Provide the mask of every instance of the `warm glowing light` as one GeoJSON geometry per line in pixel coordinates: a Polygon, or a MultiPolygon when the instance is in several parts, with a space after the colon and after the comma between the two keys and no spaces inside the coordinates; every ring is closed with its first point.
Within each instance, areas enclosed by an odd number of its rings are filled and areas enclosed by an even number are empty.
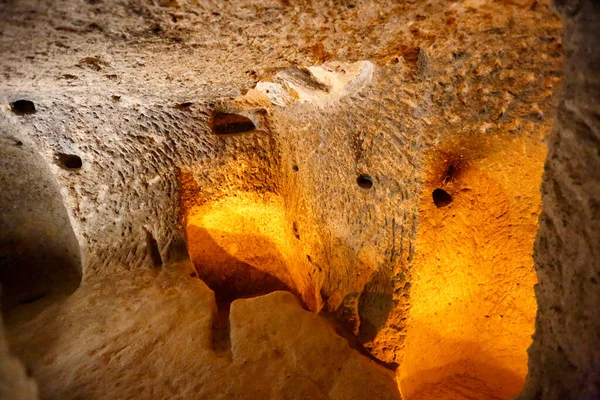
{"type": "Polygon", "coordinates": [[[302,256],[298,258],[293,226],[285,217],[283,200],[278,196],[271,194],[262,195],[247,193],[237,193],[236,195],[203,205],[192,207],[187,218],[187,230],[188,252],[201,278],[219,294],[232,297],[241,297],[260,294],[275,290],[289,290],[299,295],[310,309],[314,309],[316,303],[314,289],[302,256]]]}
{"type": "Polygon", "coordinates": [[[537,231],[537,216],[541,207],[540,183],[546,150],[539,137],[494,137],[469,142],[464,140],[449,144],[431,159],[429,170],[430,181],[421,197],[420,222],[417,244],[418,254],[413,268],[412,305],[404,357],[399,372],[399,381],[406,399],[507,399],[517,394],[522,388],[527,371],[527,351],[534,329],[536,302],[533,288],[536,280],[532,257],[533,242],[537,231]],[[440,205],[438,187],[445,192],[444,202],[440,205]]]}

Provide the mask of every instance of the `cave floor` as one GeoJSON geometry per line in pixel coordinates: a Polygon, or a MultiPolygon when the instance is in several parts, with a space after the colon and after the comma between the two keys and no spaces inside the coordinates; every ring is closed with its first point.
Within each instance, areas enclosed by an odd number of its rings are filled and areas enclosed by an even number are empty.
{"type": "Polygon", "coordinates": [[[236,300],[231,304],[229,338],[227,342],[227,327],[219,322],[217,307],[214,294],[203,282],[188,273],[189,265],[173,267],[168,271],[125,272],[121,275],[85,281],[71,297],[56,301],[42,309],[35,302],[13,310],[5,319],[12,349],[21,359],[40,386],[41,399],[155,398],[242,399],[272,398],[277,399],[400,399],[393,373],[350,348],[347,341],[336,334],[334,328],[323,318],[304,310],[292,294],[280,291],[254,298],[236,300]]]}

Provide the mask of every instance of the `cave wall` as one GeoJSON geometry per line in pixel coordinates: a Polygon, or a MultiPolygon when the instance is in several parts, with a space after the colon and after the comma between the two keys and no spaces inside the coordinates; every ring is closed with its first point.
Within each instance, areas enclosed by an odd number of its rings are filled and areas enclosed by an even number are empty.
{"type": "Polygon", "coordinates": [[[2,229],[0,235],[0,282],[2,282],[2,309],[5,311],[20,304],[30,303],[42,299],[72,294],[78,288],[81,278],[81,260],[79,244],[72,228],[69,215],[63,201],[59,186],[45,159],[37,151],[36,145],[25,135],[18,125],[7,125],[0,135],[0,151],[3,156],[0,162],[0,203],[5,205],[0,212],[0,225],[2,229]]]}
{"type": "Polygon", "coordinates": [[[28,377],[25,368],[20,360],[12,354],[5,333],[4,326],[4,322],[0,320],[0,399],[34,400],[38,398],[38,388],[34,380],[30,377],[28,377]]]}
{"type": "Polygon", "coordinates": [[[519,399],[597,399],[600,395],[600,316],[599,312],[600,292],[599,278],[600,270],[599,246],[600,226],[599,202],[600,178],[600,123],[599,116],[600,90],[599,72],[600,62],[600,7],[596,1],[557,1],[556,5],[565,25],[564,43],[567,56],[561,98],[554,127],[548,140],[549,151],[542,184],[543,207],[534,255],[539,282],[536,288],[538,308],[534,341],[529,351],[529,375],[526,387],[519,399]]]}
{"type": "MultiPolygon", "coordinates": [[[[255,204],[277,205],[278,231],[266,227],[260,232],[284,232],[284,267],[291,269],[286,284],[295,285],[305,307],[331,315],[355,335],[372,355],[392,368],[400,365],[410,322],[413,277],[433,267],[450,272],[462,265],[478,265],[493,277],[499,264],[524,268],[528,278],[533,277],[531,257],[509,258],[502,252],[485,259],[488,242],[474,243],[466,261],[454,263],[455,253],[433,253],[428,246],[452,247],[454,241],[439,240],[433,230],[443,228],[450,238],[458,220],[433,206],[432,191],[445,182],[450,159],[469,159],[462,178],[445,188],[457,196],[453,207],[464,215],[497,206],[499,225],[489,225],[486,212],[478,213],[475,228],[482,239],[492,240],[494,227],[513,237],[517,248],[526,253],[533,236],[540,198],[536,185],[545,151],[543,137],[550,131],[562,60],[560,23],[547,2],[533,1],[448,3],[441,1],[407,3],[383,2],[314,4],[309,2],[275,1],[213,3],[178,1],[54,1],[8,1],[0,4],[3,24],[1,40],[3,74],[0,125],[4,131],[23,130],[55,176],[82,252],[84,290],[62,310],[57,304],[47,312],[78,320],[75,310],[96,294],[102,285],[143,278],[147,285],[169,286],[147,279],[147,274],[178,273],[196,279],[189,263],[181,272],[171,265],[188,258],[186,216],[196,207],[210,206],[241,193],[252,193],[255,204]],[[259,88],[277,82],[277,74],[293,66],[324,66],[341,79],[366,59],[373,68],[358,87],[335,92],[303,77],[281,104],[259,88]],[[240,113],[253,118],[256,130],[227,136],[214,133],[214,113],[240,113]],[[35,102],[36,113],[17,116],[8,104],[20,98],[35,102]],[[69,169],[61,155],[81,157],[82,166],[69,169]],[[372,188],[359,187],[357,177],[365,173],[372,177],[372,188]],[[527,162],[531,178],[510,179],[527,162]],[[488,182],[469,194],[460,195],[464,185],[488,182]]],[[[553,300],[561,281],[544,258],[544,232],[549,229],[547,211],[537,245],[539,314],[536,341],[530,352],[530,379],[524,395],[536,398],[541,387],[549,387],[549,397],[571,388],[541,368],[548,356],[573,370],[573,376],[591,370],[596,360],[561,342],[574,326],[553,300]],[[546,322],[553,320],[563,331],[547,333],[546,322]],[[578,355],[567,363],[565,354],[578,355]]],[[[573,171],[594,171],[594,112],[574,101],[561,103],[558,119],[567,126],[573,112],[583,122],[571,134],[589,141],[573,171]]],[[[567,41],[581,58],[592,50],[593,13],[573,8],[567,41]],[[588,31],[573,27],[577,18],[588,31]]],[[[557,128],[553,134],[543,193],[551,199],[557,189],[548,182],[556,159],[557,128]]],[[[589,97],[585,80],[573,72],[574,88],[565,90],[576,99],[589,97]]],[[[597,331],[593,314],[578,319],[591,347],[597,331]]],[[[582,261],[596,232],[593,226],[580,235],[582,261]]],[[[482,311],[470,332],[505,314],[498,308],[492,316],[482,311]]],[[[594,186],[578,186],[570,198],[593,199],[594,186]]],[[[14,322],[13,341],[22,326],[43,326],[48,313],[31,323],[14,322]]],[[[39,354],[28,354],[27,341],[18,341],[17,351],[36,364],[39,354]]],[[[591,314],[596,297],[572,300],[575,307],[586,303],[591,314]]],[[[471,276],[474,302],[485,292],[471,276]]],[[[43,377],[42,386],[56,383],[50,369],[43,377]]],[[[587,282],[593,294],[597,277],[589,275],[587,282]]],[[[581,274],[594,274],[584,260],[581,274]]],[[[517,282],[508,272],[502,282],[517,282]]],[[[140,287],[127,294],[134,301],[140,287]]],[[[589,381],[584,392],[595,394],[589,381]]],[[[563,203],[548,200],[550,209],[563,203]]],[[[76,362],[82,369],[87,355],[76,362]]],[[[491,351],[501,346],[491,340],[491,351]]],[[[524,360],[524,343],[518,350],[524,360]]],[[[568,289],[573,296],[584,292],[568,289]]],[[[62,388],[52,387],[58,397],[62,388]]]]}
{"type": "Polygon", "coordinates": [[[521,135],[536,137],[549,130],[554,90],[560,75],[560,25],[546,2],[513,2],[509,5],[473,1],[465,3],[394,4],[385,2],[320,6],[305,3],[269,2],[215,4],[187,2],[81,2],[68,2],[9,2],[2,4],[5,26],[2,41],[6,81],[2,93],[5,104],[24,97],[35,102],[37,113],[19,117],[6,110],[2,117],[23,126],[51,166],[59,152],[81,156],[82,167],[75,171],[53,166],[82,247],[84,279],[125,269],[154,268],[157,261],[165,265],[186,255],[179,199],[182,174],[192,177],[201,203],[215,201],[238,191],[276,194],[284,200],[289,231],[295,221],[302,240],[295,259],[313,288],[313,306],[336,312],[380,359],[397,364],[406,322],[410,284],[409,269],[414,256],[425,151],[455,136],[521,135]],[[359,90],[327,102],[299,101],[282,108],[248,92],[258,83],[270,81],[277,72],[289,67],[342,63],[341,70],[363,59],[374,64],[373,74],[359,90]],[[248,112],[261,124],[254,133],[223,138],[211,133],[213,112],[248,112]],[[370,173],[375,185],[368,191],[355,183],[360,173],[370,173]]]}

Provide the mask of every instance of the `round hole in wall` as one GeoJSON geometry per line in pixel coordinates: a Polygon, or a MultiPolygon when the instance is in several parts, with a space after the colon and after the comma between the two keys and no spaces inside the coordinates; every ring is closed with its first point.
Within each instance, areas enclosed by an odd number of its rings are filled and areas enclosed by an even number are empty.
{"type": "Polygon", "coordinates": [[[80,157],[74,154],[58,153],[57,157],[58,157],[59,164],[62,168],[69,169],[78,169],[82,167],[82,161],[80,157]]]}
{"type": "Polygon", "coordinates": [[[36,112],[36,110],[35,106],[33,102],[28,100],[17,100],[17,101],[10,103],[11,109],[15,114],[20,115],[32,114],[36,112]]]}
{"type": "Polygon", "coordinates": [[[372,188],[373,184],[373,181],[370,175],[366,174],[361,174],[357,179],[357,183],[360,187],[364,189],[368,189],[372,188]]]}
{"type": "Polygon", "coordinates": [[[437,208],[440,208],[448,206],[452,201],[452,197],[449,193],[444,190],[440,188],[436,188],[432,193],[433,202],[437,208]]]}

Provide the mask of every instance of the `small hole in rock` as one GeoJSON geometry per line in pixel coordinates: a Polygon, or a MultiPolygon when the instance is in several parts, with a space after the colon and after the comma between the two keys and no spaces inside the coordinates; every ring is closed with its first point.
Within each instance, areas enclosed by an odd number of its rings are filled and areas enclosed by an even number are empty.
{"type": "Polygon", "coordinates": [[[58,155],[58,159],[60,163],[60,166],[66,169],[78,169],[82,167],[82,161],[80,157],[76,155],[72,154],[59,153],[58,155]]]}
{"type": "Polygon", "coordinates": [[[292,169],[294,172],[298,172],[299,170],[299,166],[295,164],[293,166],[292,164],[292,169]]]}
{"type": "Polygon", "coordinates": [[[438,188],[432,192],[432,195],[433,201],[436,207],[439,208],[447,206],[452,202],[452,197],[449,193],[442,189],[438,188]]]}
{"type": "Polygon", "coordinates": [[[368,189],[372,188],[373,184],[373,181],[371,177],[367,174],[361,174],[357,179],[357,183],[360,187],[364,189],[368,189]]]}
{"type": "Polygon", "coordinates": [[[215,113],[213,117],[212,124],[213,131],[217,134],[232,134],[252,131],[256,129],[254,122],[249,118],[239,114],[227,113],[215,113]]]}
{"type": "Polygon", "coordinates": [[[175,108],[180,110],[183,111],[188,111],[193,104],[192,102],[182,102],[184,103],[179,103],[174,106],[175,108]]]}
{"type": "Polygon", "coordinates": [[[35,106],[33,102],[28,100],[17,100],[17,101],[10,103],[11,109],[15,114],[20,115],[32,114],[36,112],[36,110],[35,106]]]}

